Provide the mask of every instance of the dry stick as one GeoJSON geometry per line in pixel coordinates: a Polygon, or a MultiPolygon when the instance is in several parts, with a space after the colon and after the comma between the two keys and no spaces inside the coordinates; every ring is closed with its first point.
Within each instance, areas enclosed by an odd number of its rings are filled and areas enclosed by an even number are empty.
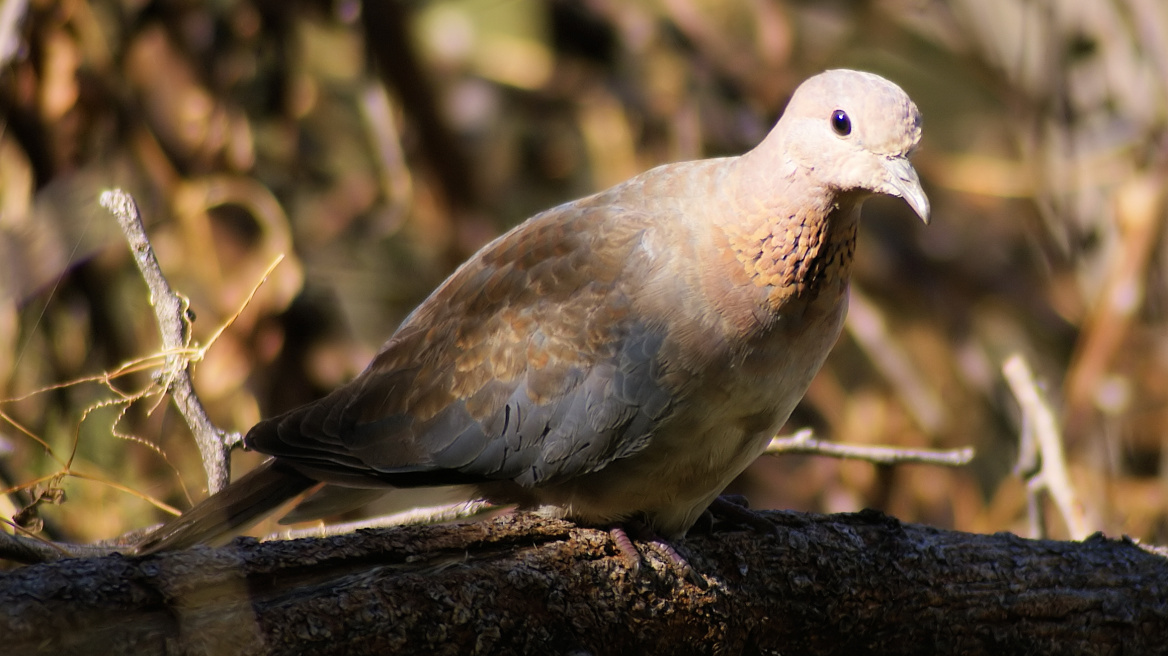
{"type": "MultiPolygon", "coordinates": [[[[1021,416],[1017,459],[1012,473],[1026,484],[1027,517],[1031,537],[1037,539],[1045,538],[1050,534],[1043,509],[1043,486],[1040,472],[1042,461],[1040,449],[1035,433],[1034,425],[1037,412],[1029,412],[1024,409],[1021,416]]],[[[1009,382],[1011,376],[1017,377],[1019,385],[1026,386],[1026,376],[1024,372],[1016,372],[1013,367],[1008,367],[1010,360],[1002,368],[1009,382]]]]}
{"type": "Polygon", "coordinates": [[[326,537],[351,533],[361,529],[394,527],[410,525],[448,523],[473,517],[499,507],[491,503],[480,500],[416,508],[369,519],[325,525],[308,528],[278,531],[267,536],[263,539],[293,539],[319,537],[326,537]]]}
{"type": "Polygon", "coordinates": [[[100,198],[100,204],[115,215],[125,235],[135,260],[150,291],[150,300],[155,312],[166,357],[160,380],[172,397],[195,437],[207,475],[209,492],[214,493],[224,488],[229,480],[228,458],[231,445],[239,441],[239,435],[220,430],[210,420],[193,387],[190,374],[190,321],[187,314],[188,301],[172,290],[161,270],[144,228],[139,210],[132,196],[119,189],[103,192],[100,198]]]}
{"type": "Polygon", "coordinates": [[[1026,480],[1029,499],[1032,528],[1037,534],[1033,537],[1045,538],[1045,524],[1042,520],[1041,501],[1043,492],[1049,493],[1068,528],[1072,539],[1083,540],[1090,532],[1071,485],[1067,471],[1060,432],[1053,412],[1039,390],[1031,368],[1023,357],[1016,354],[1007,359],[1003,366],[1003,373],[1022,410],[1023,416],[1018,471],[1026,480]]]}
{"type": "Polygon", "coordinates": [[[772,455],[801,454],[860,460],[883,465],[906,463],[917,463],[947,466],[961,466],[969,463],[975,455],[975,450],[971,447],[947,450],[919,449],[897,447],[845,444],[815,439],[810,428],[797,431],[792,437],[776,437],[771,440],[765,452],[772,455]]]}

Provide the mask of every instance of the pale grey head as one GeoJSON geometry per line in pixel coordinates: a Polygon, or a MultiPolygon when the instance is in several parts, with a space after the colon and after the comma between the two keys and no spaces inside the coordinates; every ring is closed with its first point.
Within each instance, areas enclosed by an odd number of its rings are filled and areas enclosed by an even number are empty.
{"type": "Polygon", "coordinates": [[[931,208],[916,173],[907,159],[920,142],[922,121],[920,112],[905,92],[895,84],[875,74],[843,69],[827,71],[806,80],[794,93],[780,121],[764,143],[773,142],[775,151],[784,153],[788,165],[799,166],[827,187],[840,191],[858,191],[902,197],[927,224],[931,208]]]}

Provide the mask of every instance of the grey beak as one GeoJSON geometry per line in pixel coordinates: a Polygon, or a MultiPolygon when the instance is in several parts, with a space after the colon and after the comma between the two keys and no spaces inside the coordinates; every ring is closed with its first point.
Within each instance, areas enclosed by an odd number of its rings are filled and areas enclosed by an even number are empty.
{"type": "Polygon", "coordinates": [[[921,186],[918,174],[907,159],[902,156],[885,159],[883,165],[887,173],[886,182],[889,188],[884,192],[903,198],[918,215],[927,226],[930,220],[930,203],[921,186]]]}

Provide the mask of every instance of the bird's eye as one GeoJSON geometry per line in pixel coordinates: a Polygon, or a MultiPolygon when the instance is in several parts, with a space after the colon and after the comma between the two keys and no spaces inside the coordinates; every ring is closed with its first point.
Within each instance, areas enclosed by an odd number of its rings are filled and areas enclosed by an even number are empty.
{"type": "Polygon", "coordinates": [[[831,116],[831,124],[834,131],[841,136],[846,136],[850,134],[852,128],[850,119],[845,111],[836,109],[831,116]]]}

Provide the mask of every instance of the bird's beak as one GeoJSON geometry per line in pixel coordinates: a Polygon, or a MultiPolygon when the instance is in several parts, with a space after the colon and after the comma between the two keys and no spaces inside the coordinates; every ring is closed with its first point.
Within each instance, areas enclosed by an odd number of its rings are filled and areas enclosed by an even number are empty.
{"type": "Polygon", "coordinates": [[[883,165],[888,175],[886,181],[890,188],[887,193],[902,197],[918,215],[927,226],[930,220],[930,203],[921,186],[919,176],[906,157],[899,156],[885,159],[883,165]]]}

